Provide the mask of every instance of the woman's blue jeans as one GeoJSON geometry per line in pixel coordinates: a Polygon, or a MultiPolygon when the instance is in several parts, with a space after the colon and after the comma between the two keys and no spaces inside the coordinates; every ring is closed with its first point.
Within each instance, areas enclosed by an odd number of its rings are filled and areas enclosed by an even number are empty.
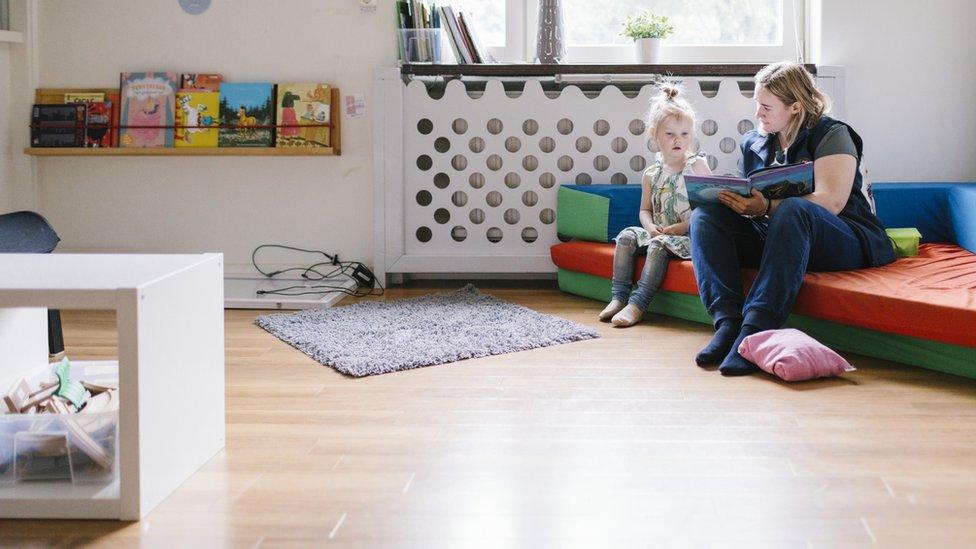
{"type": "Polygon", "coordinates": [[[743,217],[721,204],[700,205],[693,211],[690,228],[692,259],[701,298],[715,325],[727,319],[764,330],[782,327],[790,313],[806,272],[854,270],[868,266],[863,255],[860,243],[855,234],[844,221],[821,206],[803,198],[788,198],[782,202],[768,223],[743,217]],[[758,274],[748,296],[743,296],[740,270],[742,266],[758,267],[758,274]]]}

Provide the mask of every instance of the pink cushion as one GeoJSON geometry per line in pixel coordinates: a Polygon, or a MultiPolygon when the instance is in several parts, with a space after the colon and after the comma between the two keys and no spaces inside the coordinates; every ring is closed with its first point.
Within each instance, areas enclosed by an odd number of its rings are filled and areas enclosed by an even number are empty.
{"type": "Polygon", "coordinates": [[[745,337],[737,350],[743,357],[753,362],[761,369],[786,381],[799,381],[825,377],[837,376],[856,369],[842,357],[832,350],[806,334],[796,329],[781,329],[764,331],[745,337]]]}

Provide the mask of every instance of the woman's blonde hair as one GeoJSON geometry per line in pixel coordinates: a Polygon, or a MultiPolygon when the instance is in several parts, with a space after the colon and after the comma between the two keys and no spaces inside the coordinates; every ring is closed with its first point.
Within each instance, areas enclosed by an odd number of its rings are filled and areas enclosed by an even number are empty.
{"type": "Polygon", "coordinates": [[[684,97],[684,90],[677,84],[666,82],[658,85],[659,92],[650,100],[650,108],[647,116],[648,124],[648,131],[651,139],[656,139],[659,126],[668,118],[673,117],[678,121],[687,120],[691,122],[693,129],[696,117],[695,111],[684,97]]]}
{"type": "Polygon", "coordinates": [[[788,106],[798,102],[801,112],[792,118],[785,131],[786,142],[791,145],[802,128],[813,128],[830,109],[831,103],[829,97],[817,89],[812,75],[799,63],[788,61],[782,61],[765,66],[755,76],[756,90],[760,87],[770,92],[788,106]]]}

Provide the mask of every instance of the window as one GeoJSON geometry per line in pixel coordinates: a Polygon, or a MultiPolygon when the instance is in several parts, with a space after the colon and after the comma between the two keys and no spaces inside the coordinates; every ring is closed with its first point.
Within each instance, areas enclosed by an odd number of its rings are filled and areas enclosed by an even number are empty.
{"type": "MultiPolygon", "coordinates": [[[[568,45],[569,61],[575,63],[602,62],[632,62],[634,58],[633,42],[619,34],[624,20],[630,14],[643,10],[670,16],[676,33],[668,39],[662,56],[665,62],[688,63],[768,62],[783,59],[795,59],[802,44],[804,0],[699,0],[695,2],[684,0],[604,0],[598,4],[589,0],[562,0],[565,22],[564,37],[568,45]]],[[[535,52],[535,38],[539,0],[452,0],[455,5],[469,13],[482,39],[499,60],[532,62],[535,52]]]]}
{"type": "MultiPolygon", "coordinates": [[[[537,0],[445,0],[450,4],[470,15],[479,38],[485,47],[489,48],[493,56],[500,61],[517,61],[525,59],[525,18],[527,2],[533,2],[537,0]]],[[[533,44],[535,39],[533,30],[533,44]]]]}

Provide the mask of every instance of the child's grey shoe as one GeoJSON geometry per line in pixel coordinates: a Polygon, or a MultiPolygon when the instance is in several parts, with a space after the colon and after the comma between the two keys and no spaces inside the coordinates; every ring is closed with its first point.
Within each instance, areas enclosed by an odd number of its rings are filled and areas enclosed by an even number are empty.
{"type": "Polygon", "coordinates": [[[611,323],[617,327],[628,327],[638,323],[642,320],[645,312],[633,304],[627,304],[622,310],[612,317],[611,323]]]}
{"type": "Polygon", "coordinates": [[[612,317],[626,307],[626,303],[622,301],[614,299],[606,306],[604,310],[600,312],[598,317],[600,321],[610,321],[612,317]]]}

